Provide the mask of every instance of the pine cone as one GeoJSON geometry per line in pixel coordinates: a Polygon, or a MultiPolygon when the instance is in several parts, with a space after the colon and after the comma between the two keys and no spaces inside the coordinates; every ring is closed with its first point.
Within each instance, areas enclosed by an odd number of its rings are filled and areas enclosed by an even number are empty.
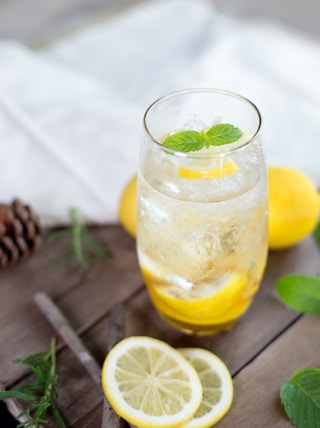
{"type": "Polygon", "coordinates": [[[41,246],[42,242],[42,230],[38,216],[35,213],[30,206],[24,204],[18,199],[14,199],[11,204],[0,204],[0,268],[15,264],[17,262],[29,256],[41,246]]]}

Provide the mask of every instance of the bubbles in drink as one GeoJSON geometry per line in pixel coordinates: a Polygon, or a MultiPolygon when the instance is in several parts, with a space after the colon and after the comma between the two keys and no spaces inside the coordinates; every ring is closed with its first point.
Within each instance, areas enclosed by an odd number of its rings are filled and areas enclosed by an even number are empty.
{"type": "MultiPolygon", "coordinates": [[[[231,322],[245,311],[257,289],[263,273],[267,252],[267,180],[261,144],[257,141],[250,141],[250,135],[244,134],[242,139],[227,146],[211,146],[198,152],[178,154],[170,152],[160,145],[151,145],[145,150],[138,182],[138,202],[137,245],[139,261],[152,298],[160,313],[182,325],[195,323],[195,330],[202,328],[209,319],[208,326],[215,323],[220,324],[231,322]],[[216,312],[210,313],[206,300],[202,306],[201,299],[212,298],[209,306],[216,312]],[[194,316],[200,317],[198,327],[194,316]],[[223,296],[218,293],[225,289],[223,296]]],[[[216,116],[211,123],[207,123],[195,113],[189,116],[180,130],[192,130],[200,132],[225,121],[216,116]]]]}

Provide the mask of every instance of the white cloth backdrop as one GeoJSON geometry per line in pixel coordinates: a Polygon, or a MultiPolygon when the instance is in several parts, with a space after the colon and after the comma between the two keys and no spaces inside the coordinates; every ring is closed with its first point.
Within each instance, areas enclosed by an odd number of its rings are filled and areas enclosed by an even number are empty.
{"type": "Polygon", "coordinates": [[[284,165],[298,168],[307,173],[316,185],[320,187],[320,41],[312,40],[278,23],[265,21],[247,21],[225,16],[204,0],[155,0],[138,5],[106,20],[55,42],[44,49],[33,51],[29,48],[11,40],[0,40],[0,202],[6,202],[16,196],[33,205],[46,225],[68,223],[70,206],[78,207],[87,219],[99,223],[117,223],[118,201],[125,184],[137,170],[138,150],[142,132],[142,116],[146,107],[156,98],[169,92],[188,87],[218,87],[238,92],[254,101],[261,111],[263,118],[262,136],[268,165],[284,165]]]}

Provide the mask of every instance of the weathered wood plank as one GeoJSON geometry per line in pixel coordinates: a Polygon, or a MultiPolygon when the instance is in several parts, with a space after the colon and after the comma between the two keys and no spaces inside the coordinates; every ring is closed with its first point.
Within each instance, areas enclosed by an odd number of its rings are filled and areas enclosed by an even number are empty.
{"type": "Polygon", "coordinates": [[[134,240],[119,226],[109,226],[92,230],[92,235],[108,246],[112,253],[112,258],[99,262],[87,269],[81,269],[77,272],[66,270],[64,266],[49,267],[48,260],[65,250],[63,243],[58,242],[53,245],[45,244],[43,248],[28,261],[11,269],[2,271],[0,278],[0,299],[3,308],[0,314],[0,343],[7,343],[0,347],[0,379],[5,381],[9,379],[19,371],[17,367],[11,365],[11,359],[45,349],[49,332],[47,322],[33,302],[33,294],[38,291],[45,291],[52,297],[77,331],[85,331],[102,318],[107,316],[108,311],[115,303],[126,300],[142,286],[143,282],[138,266],[134,240]]]}
{"type": "Polygon", "coordinates": [[[83,319],[89,319],[93,308],[90,307],[90,302],[100,302],[101,306],[105,305],[104,299],[109,302],[108,307],[115,303],[115,296],[120,297],[119,289],[124,290],[126,297],[135,289],[128,287],[127,283],[142,285],[142,278],[138,267],[135,242],[119,225],[91,229],[90,233],[102,244],[107,246],[112,253],[112,257],[98,262],[87,268],[70,269],[64,264],[53,266],[49,263],[55,257],[61,255],[66,251],[69,244],[65,239],[50,244],[46,241],[42,248],[27,261],[10,268],[0,271],[1,286],[0,293],[0,300],[4,303],[0,315],[0,323],[8,317],[12,312],[31,300],[34,293],[41,290],[50,292],[51,297],[59,301],[64,311],[71,312],[71,320],[75,328],[78,328],[78,324],[83,325],[83,319]],[[61,302],[61,297],[68,292],[72,296],[71,300],[73,304],[68,306],[67,302],[61,302]],[[92,298],[97,292],[101,299],[92,298]],[[80,287],[78,294],[74,291],[80,287]],[[85,303],[86,296],[88,299],[85,303]]]}
{"type": "Polygon", "coordinates": [[[283,381],[290,379],[294,371],[307,367],[320,367],[320,317],[304,316],[293,326],[276,340],[250,364],[237,375],[234,382],[235,390],[235,396],[234,403],[229,414],[218,424],[219,428],[228,428],[234,426],[238,428],[259,427],[288,428],[293,426],[286,416],[281,404],[279,396],[279,390],[283,381]]]}
{"type": "MultiPolygon", "coordinates": [[[[19,266],[9,272],[3,272],[1,280],[4,287],[0,287],[0,300],[4,289],[10,307],[0,319],[0,341],[7,346],[0,346],[0,379],[8,382],[18,378],[22,370],[11,363],[13,358],[48,348],[50,338],[56,334],[31,299],[35,291],[45,291],[53,297],[60,308],[78,331],[83,332],[82,339],[101,366],[106,354],[107,342],[108,312],[112,305],[118,301],[125,302],[127,314],[127,335],[147,335],[163,339],[175,346],[199,346],[212,350],[226,362],[232,373],[237,373],[261,352],[300,316],[285,307],[274,294],[274,281],[284,274],[297,272],[312,275],[319,275],[319,250],[313,240],[309,238],[297,247],[284,251],[271,253],[269,259],[264,281],[252,306],[248,312],[233,330],[215,336],[199,337],[188,336],[168,326],[155,312],[141,278],[136,257],[135,242],[119,227],[105,227],[93,230],[96,237],[107,243],[114,254],[112,259],[99,263],[78,277],[63,269],[57,273],[48,276],[48,268],[45,260],[51,253],[46,246],[28,262],[19,266]],[[22,289],[22,304],[17,291],[25,272],[29,286],[22,289]],[[47,278],[43,282],[37,278],[47,278]]],[[[70,427],[89,426],[93,428],[100,426],[101,419],[97,415],[97,409],[102,409],[102,394],[82,367],[78,365],[71,351],[63,347],[58,356],[58,367],[60,375],[62,398],[59,404],[70,427]],[[85,404],[81,401],[84,396],[89,401],[85,404]],[[79,410],[79,399],[82,405],[79,410]]],[[[300,364],[305,362],[300,354],[300,364]]],[[[56,247],[55,251],[61,251],[61,247],[56,247]]]]}

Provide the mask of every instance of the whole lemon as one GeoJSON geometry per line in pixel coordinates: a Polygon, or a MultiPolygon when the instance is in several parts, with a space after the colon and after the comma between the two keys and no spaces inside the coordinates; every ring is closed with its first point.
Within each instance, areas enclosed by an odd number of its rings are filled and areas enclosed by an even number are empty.
{"type": "Polygon", "coordinates": [[[319,193],[310,179],[303,173],[297,170],[285,167],[268,167],[269,197],[269,249],[283,249],[295,245],[311,233],[315,228],[318,222],[319,217],[320,201],[319,193]]]}
{"type": "Polygon", "coordinates": [[[120,222],[124,228],[128,233],[134,237],[136,236],[136,214],[137,204],[136,200],[137,196],[137,177],[136,175],[130,179],[130,181],[126,185],[120,199],[119,204],[119,218],[120,222]]]}

